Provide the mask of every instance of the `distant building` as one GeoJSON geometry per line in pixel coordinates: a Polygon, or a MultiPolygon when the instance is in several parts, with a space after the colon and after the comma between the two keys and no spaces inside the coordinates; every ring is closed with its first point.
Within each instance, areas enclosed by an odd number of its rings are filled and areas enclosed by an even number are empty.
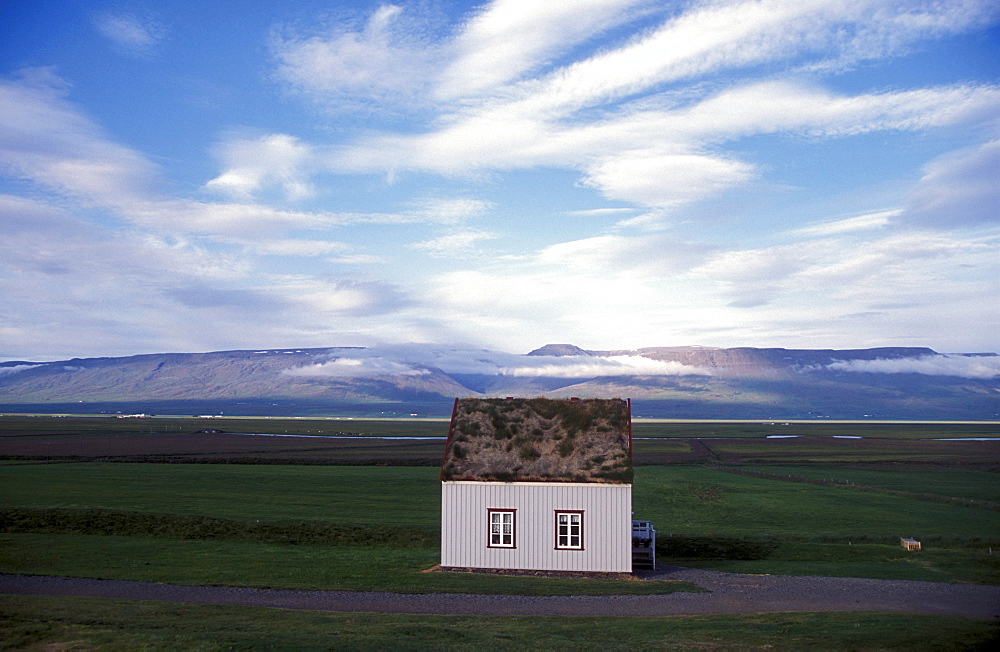
{"type": "Polygon", "coordinates": [[[632,486],[631,425],[630,402],[619,399],[555,400],[542,398],[520,399],[456,399],[441,470],[442,492],[442,567],[555,571],[632,572],[632,486]]]}

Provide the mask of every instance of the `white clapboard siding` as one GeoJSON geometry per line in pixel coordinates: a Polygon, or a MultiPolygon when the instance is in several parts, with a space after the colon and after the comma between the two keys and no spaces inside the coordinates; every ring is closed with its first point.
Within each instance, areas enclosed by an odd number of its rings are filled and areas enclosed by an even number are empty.
{"type": "Polygon", "coordinates": [[[608,572],[631,572],[631,484],[614,484],[460,482],[442,482],[442,566],[493,569],[608,572]],[[560,510],[579,510],[584,512],[584,550],[555,550],[555,512],[560,510]],[[488,513],[489,509],[516,510],[516,548],[488,548],[488,513]]]}

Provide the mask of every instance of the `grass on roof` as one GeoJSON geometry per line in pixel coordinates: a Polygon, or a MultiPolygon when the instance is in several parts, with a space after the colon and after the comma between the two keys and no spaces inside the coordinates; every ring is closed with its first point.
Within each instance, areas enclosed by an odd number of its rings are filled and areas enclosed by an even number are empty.
{"type": "Polygon", "coordinates": [[[526,399],[462,399],[458,401],[442,472],[442,480],[632,483],[632,464],[629,446],[629,405],[620,399],[557,400],[542,398],[526,399]]]}

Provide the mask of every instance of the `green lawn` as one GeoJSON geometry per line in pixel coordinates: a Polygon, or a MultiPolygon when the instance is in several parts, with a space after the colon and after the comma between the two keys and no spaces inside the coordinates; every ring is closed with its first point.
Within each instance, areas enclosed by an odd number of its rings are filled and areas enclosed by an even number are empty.
{"type": "Polygon", "coordinates": [[[988,547],[973,548],[960,545],[940,545],[933,542],[920,552],[907,552],[898,545],[882,544],[827,544],[811,542],[781,542],[763,559],[676,559],[673,564],[718,571],[755,574],[801,575],[833,577],[857,577],[985,584],[1000,584],[1000,554],[990,554],[988,547]]]}
{"type": "Polygon", "coordinates": [[[700,590],[692,584],[675,581],[644,582],[582,578],[545,578],[462,573],[423,572],[440,561],[437,547],[407,548],[376,546],[287,545],[237,541],[183,540],[164,538],[27,533],[0,535],[0,570],[18,574],[45,574],[190,584],[333,590],[373,590],[412,593],[457,593],[563,595],[650,594],[700,590]]]}
{"type": "Polygon", "coordinates": [[[437,468],[421,467],[286,466],[81,463],[0,467],[0,497],[8,515],[0,558],[0,571],[176,582],[329,589],[547,594],[665,592],[696,589],[681,582],[643,583],[585,579],[560,579],[421,573],[439,560],[440,492],[437,468]],[[331,528],[334,541],[369,535],[372,545],[323,545],[324,528],[331,528]],[[287,545],[288,533],[312,545],[287,545]],[[276,526],[271,531],[255,532],[259,521],[276,526]],[[27,511],[27,526],[12,521],[27,511]],[[405,538],[409,533],[421,537],[422,545],[405,538]],[[224,520],[205,523],[190,516],[224,520]],[[127,534],[132,536],[103,536],[95,533],[127,534]],[[319,539],[309,525],[319,528],[319,539]]]}
{"type": "Polygon", "coordinates": [[[1000,478],[996,473],[947,469],[931,470],[877,470],[828,465],[802,466],[744,466],[744,470],[801,478],[846,483],[913,493],[932,494],[955,498],[988,501],[1000,504],[1000,478]]]}
{"type": "Polygon", "coordinates": [[[633,504],[636,517],[653,521],[659,535],[718,536],[759,538],[771,535],[816,540],[826,539],[853,540],[877,539],[897,543],[899,536],[985,539],[1000,537],[1000,512],[980,508],[964,507],[906,497],[864,492],[848,489],[742,476],[707,467],[636,467],[633,504]]]}
{"type": "Polygon", "coordinates": [[[60,508],[95,508],[253,520],[310,520],[357,525],[425,525],[439,527],[440,489],[436,467],[291,466],[271,465],[81,463],[71,464],[0,466],[0,504],[9,507],[60,508]]]}
{"type": "MultiPolygon", "coordinates": [[[[436,534],[439,528],[439,486],[435,467],[286,466],[80,463],[0,466],[0,531],[6,531],[0,566],[2,571],[207,583],[419,591],[464,590],[496,580],[495,592],[547,591],[554,583],[532,578],[449,579],[418,573],[438,560],[436,534]]],[[[701,466],[637,467],[633,504],[636,517],[652,520],[663,544],[699,536],[743,553],[670,558],[672,563],[743,572],[836,575],[999,584],[1000,512],[902,496],[743,476],[701,466]],[[914,536],[926,544],[922,553],[904,553],[897,545],[900,536],[914,536]]],[[[597,591],[673,590],[630,583],[604,582],[597,591]]],[[[971,474],[981,486],[991,475],[971,474]]],[[[580,587],[568,585],[559,591],[576,592],[580,587]]]]}
{"type": "MultiPolygon", "coordinates": [[[[428,467],[259,466],[248,465],[124,464],[79,463],[75,464],[0,466],[0,502],[7,507],[58,508],[94,508],[252,520],[303,520],[362,526],[439,526],[440,492],[436,469],[428,467]]],[[[900,536],[986,538],[1000,534],[1000,512],[936,503],[913,498],[741,476],[701,466],[637,467],[632,505],[637,516],[653,521],[661,535],[758,537],[772,535],[811,538],[896,538],[900,536]]],[[[932,482],[936,474],[913,472],[913,486],[932,482]]],[[[994,476],[969,473],[983,492],[994,476]]]]}
{"type": "Polygon", "coordinates": [[[302,611],[241,607],[56,597],[0,596],[0,646],[9,649],[184,649],[217,650],[241,649],[296,650],[384,649],[403,650],[434,649],[549,649],[604,650],[610,649],[719,650],[781,649],[786,650],[946,650],[988,649],[1000,634],[996,622],[920,614],[840,613],[767,614],[648,618],[428,616],[302,611]]]}

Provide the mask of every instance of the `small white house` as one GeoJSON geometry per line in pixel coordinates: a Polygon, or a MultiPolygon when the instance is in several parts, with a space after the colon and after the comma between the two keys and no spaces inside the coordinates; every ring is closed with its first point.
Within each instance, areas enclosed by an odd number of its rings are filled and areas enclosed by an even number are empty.
{"type": "Polygon", "coordinates": [[[630,403],[620,399],[555,400],[542,398],[522,399],[456,399],[441,470],[442,492],[441,567],[551,571],[632,572],[632,475],[630,403]]]}

